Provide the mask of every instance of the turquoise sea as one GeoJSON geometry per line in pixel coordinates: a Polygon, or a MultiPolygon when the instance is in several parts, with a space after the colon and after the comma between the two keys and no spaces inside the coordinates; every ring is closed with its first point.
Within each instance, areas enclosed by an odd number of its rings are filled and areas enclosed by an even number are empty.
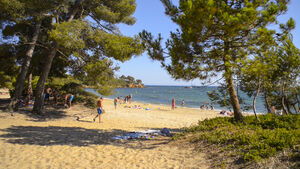
{"type": "MultiPolygon", "coordinates": [[[[180,106],[183,99],[185,103],[184,107],[195,108],[200,108],[200,105],[205,105],[206,101],[207,102],[211,103],[206,93],[209,91],[217,90],[217,86],[202,86],[198,87],[186,88],[183,86],[160,86],[148,85],[143,88],[119,88],[115,89],[114,94],[110,96],[104,96],[104,98],[114,99],[115,98],[121,96],[124,98],[126,96],[132,94],[133,98],[133,101],[155,104],[171,105],[171,101],[174,96],[176,102],[176,106],[180,106]]],[[[262,113],[266,111],[263,100],[260,96],[257,100],[256,105],[257,112],[262,113]]],[[[252,98],[250,98],[245,94],[239,91],[239,95],[243,98],[246,104],[252,105],[252,98]]],[[[225,110],[227,109],[216,104],[212,104],[216,110],[225,110]]],[[[98,95],[93,89],[86,89],[87,91],[92,92],[98,95]]],[[[244,110],[247,112],[254,112],[251,108],[250,110],[244,110]]]]}

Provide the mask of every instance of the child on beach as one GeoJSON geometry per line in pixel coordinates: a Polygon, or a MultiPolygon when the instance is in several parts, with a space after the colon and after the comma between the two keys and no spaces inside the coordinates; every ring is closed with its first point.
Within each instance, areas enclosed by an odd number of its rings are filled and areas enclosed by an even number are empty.
{"type": "Polygon", "coordinates": [[[175,108],[175,98],[173,96],[172,103],[172,110],[176,109],[175,108]]]}
{"type": "Polygon", "coordinates": [[[184,100],[183,99],[181,105],[183,108],[184,104],[184,100]]]}
{"type": "Polygon", "coordinates": [[[117,109],[118,99],[119,98],[115,98],[114,100],[114,104],[115,110],[117,109]]]}
{"type": "Polygon", "coordinates": [[[102,115],[104,110],[103,107],[103,98],[101,97],[97,102],[97,114],[93,119],[94,123],[95,121],[95,120],[99,115],[99,123],[101,123],[102,115]]]}

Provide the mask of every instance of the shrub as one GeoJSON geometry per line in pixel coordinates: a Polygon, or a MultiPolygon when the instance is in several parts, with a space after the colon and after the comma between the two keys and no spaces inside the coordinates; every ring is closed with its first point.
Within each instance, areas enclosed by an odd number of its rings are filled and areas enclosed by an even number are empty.
{"type": "MultiPolygon", "coordinates": [[[[211,144],[216,144],[222,147],[232,147],[227,151],[237,151],[240,157],[241,157],[246,161],[258,161],[267,158],[287,149],[298,152],[297,147],[300,148],[300,115],[279,116],[273,115],[261,115],[258,123],[254,116],[246,116],[243,123],[236,123],[233,118],[225,117],[220,117],[208,120],[199,121],[198,125],[185,129],[185,133],[194,133],[195,137],[190,141],[195,142],[205,142],[211,144]]],[[[173,138],[177,138],[181,136],[176,136],[173,138]]]]}

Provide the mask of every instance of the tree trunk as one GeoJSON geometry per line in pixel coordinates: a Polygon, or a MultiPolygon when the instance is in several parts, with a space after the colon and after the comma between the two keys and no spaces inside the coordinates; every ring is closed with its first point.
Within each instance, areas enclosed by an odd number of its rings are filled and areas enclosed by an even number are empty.
{"type": "Polygon", "coordinates": [[[23,91],[24,83],[28,69],[30,65],[33,54],[36,44],[39,35],[41,24],[41,22],[37,22],[35,28],[31,42],[29,46],[29,48],[26,53],[25,58],[23,63],[19,74],[17,79],[15,88],[15,92],[13,96],[9,105],[10,110],[11,109],[13,109],[16,111],[18,108],[17,103],[21,96],[23,91]]]}
{"type": "Polygon", "coordinates": [[[234,86],[234,82],[232,76],[232,75],[229,70],[229,68],[225,68],[225,73],[226,73],[225,77],[228,89],[230,96],[231,103],[234,111],[234,117],[236,121],[238,121],[242,122],[243,120],[242,112],[241,111],[239,102],[237,94],[234,86]]]}
{"type": "Polygon", "coordinates": [[[282,105],[284,114],[288,115],[288,113],[285,103],[284,96],[282,96],[282,105]]]}
{"type": "Polygon", "coordinates": [[[47,79],[51,68],[52,62],[55,56],[58,49],[58,45],[59,44],[55,43],[55,47],[52,48],[49,54],[46,58],[45,65],[44,63],[43,69],[38,82],[37,85],[35,93],[35,101],[33,109],[33,113],[40,114],[41,114],[43,110],[44,100],[44,85],[47,79]]]}
{"type": "Polygon", "coordinates": [[[266,92],[264,92],[264,97],[266,106],[268,113],[271,113],[270,109],[270,105],[268,100],[266,92]]]}
{"type": "Polygon", "coordinates": [[[286,96],[287,95],[284,95],[285,103],[288,113],[289,114],[291,114],[290,102],[289,101],[286,96]]]}
{"type": "Polygon", "coordinates": [[[287,115],[288,115],[288,113],[285,103],[285,93],[284,84],[282,84],[282,97],[281,101],[282,101],[283,112],[287,115]]]}
{"type": "Polygon", "coordinates": [[[25,99],[24,98],[25,102],[25,105],[28,106],[31,99],[32,89],[32,73],[30,73],[28,79],[28,86],[27,95],[25,99]]]}
{"type": "Polygon", "coordinates": [[[29,93],[32,93],[32,73],[30,73],[28,79],[28,89],[29,93]]]}
{"type": "Polygon", "coordinates": [[[259,121],[258,117],[256,113],[256,100],[259,94],[260,90],[260,83],[259,81],[259,85],[256,93],[253,100],[253,111],[257,120],[258,121],[259,121]]]}

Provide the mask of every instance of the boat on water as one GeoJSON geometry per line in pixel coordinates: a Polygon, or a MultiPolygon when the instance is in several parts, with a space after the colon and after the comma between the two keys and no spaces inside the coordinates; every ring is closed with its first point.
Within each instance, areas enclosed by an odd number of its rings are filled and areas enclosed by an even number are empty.
{"type": "Polygon", "coordinates": [[[187,88],[191,89],[193,87],[191,86],[187,86],[183,88],[187,88]]]}

